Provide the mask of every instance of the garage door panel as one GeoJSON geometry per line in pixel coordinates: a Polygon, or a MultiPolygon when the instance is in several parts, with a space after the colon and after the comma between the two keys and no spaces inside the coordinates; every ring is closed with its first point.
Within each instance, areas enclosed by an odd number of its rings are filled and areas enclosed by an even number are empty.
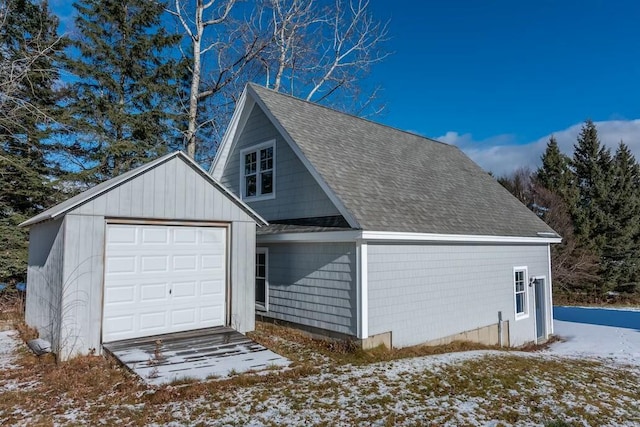
{"type": "Polygon", "coordinates": [[[140,256],[141,264],[141,272],[143,273],[150,272],[154,273],[161,272],[169,272],[169,256],[165,255],[152,255],[150,256],[140,256]]]}
{"type": "Polygon", "coordinates": [[[205,296],[223,295],[225,291],[224,280],[204,280],[200,282],[200,295],[205,296]]]}
{"type": "Polygon", "coordinates": [[[173,236],[173,243],[178,244],[194,244],[198,243],[197,235],[198,237],[198,231],[192,228],[177,228],[172,230],[173,236]]]}
{"type": "Polygon", "coordinates": [[[189,254],[187,255],[182,255],[174,256],[172,262],[174,271],[190,271],[197,272],[197,255],[193,254],[189,254]]]}
{"type": "Polygon", "coordinates": [[[192,298],[197,296],[196,287],[197,289],[197,284],[194,280],[189,282],[174,282],[172,286],[172,295],[173,299],[188,298],[192,298]]]}
{"type": "Polygon", "coordinates": [[[224,268],[224,259],[223,254],[218,254],[214,255],[205,255],[201,256],[201,266],[202,270],[208,270],[219,269],[224,268]]]}
{"type": "Polygon", "coordinates": [[[149,225],[111,225],[107,225],[108,240],[106,250],[106,260],[103,323],[103,342],[224,325],[226,305],[226,229],[218,227],[192,227],[149,225]]]}
{"type": "Polygon", "coordinates": [[[132,245],[136,243],[136,231],[126,226],[112,225],[108,227],[107,234],[107,243],[111,245],[132,245]]]}
{"type": "Polygon", "coordinates": [[[126,286],[111,287],[105,291],[104,300],[105,305],[115,305],[125,303],[130,303],[136,299],[135,290],[136,292],[135,286],[131,285],[126,286]]]}
{"type": "Polygon", "coordinates": [[[141,303],[145,303],[150,302],[155,303],[163,301],[168,301],[170,287],[168,283],[147,283],[139,285],[140,293],[140,297],[139,299],[141,303]]]}
{"type": "Polygon", "coordinates": [[[140,321],[139,330],[142,332],[147,333],[151,332],[156,333],[162,333],[163,330],[167,329],[167,318],[166,313],[163,309],[162,311],[154,311],[141,313],[139,316],[140,321]]]}
{"type": "Polygon", "coordinates": [[[106,267],[106,272],[109,274],[130,274],[136,272],[136,260],[135,256],[131,255],[125,256],[116,256],[107,258],[106,267]]]}
{"type": "Polygon", "coordinates": [[[144,245],[148,244],[150,245],[165,244],[169,243],[169,231],[164,227],[144,227],[146,228],[138,229],[138,231],[141,235],[141,243],[144,245]]]}

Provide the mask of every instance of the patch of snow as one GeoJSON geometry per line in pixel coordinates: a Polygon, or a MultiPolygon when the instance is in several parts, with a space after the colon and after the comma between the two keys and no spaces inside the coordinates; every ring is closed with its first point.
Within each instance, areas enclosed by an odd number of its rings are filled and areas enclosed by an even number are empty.
{"type": "Polygon", "coordinates": [[[625,364],[640,366],[640,309],[608,309],[588,307],[554,307],[554,333],[565,341],[551,344],[547,352],[555,355],[604,359],[608,359],[625,364]]]}
{"type": "Polygon", "coordinates": [[[8,331],[0,332],[0,369],[10,369],[16,367],[15,362],[15,352],[19,345],[18,336],[18,332],[14,330],[10,330],[8,331]]]}

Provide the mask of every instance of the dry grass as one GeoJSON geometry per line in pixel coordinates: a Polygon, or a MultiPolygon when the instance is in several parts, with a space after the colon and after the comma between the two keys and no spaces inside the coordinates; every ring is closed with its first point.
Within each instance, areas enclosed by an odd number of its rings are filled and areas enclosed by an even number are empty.
{"type": "Polygon", "coordinates": [[[623,425],[640,421],[637,406],[640,375],[637,369],[626,370],[591,362],[545,358],[532,354],[526,357],[510,353],[471,357],[466,353],[420,358],[420,356],[484,348],[460,342],[441,347],[418,347],[400,350],[375,349],[369,353],[353,348],[353,343],[316,340],[299,331],[270,324],[260,324],[252,338],[293,360],[293,368],[286,370],[269,370],[261,374],[246,374],[205,382],[184,381],[157,388],[147,386],[113,362],[100,357],[81,357],[68,362],[56,363],[52,356],[36,357],[22,348],[17,355],[17,368],[0,371],[0,425],[100,424],[111,425],[142,425],[175,422],[186,425],[262,423],[266,425],[349,425],[377,423],[381,425],[464,425],[485,424],[492,420],[519,425],[531,423],[554,425],[623,425]]]}

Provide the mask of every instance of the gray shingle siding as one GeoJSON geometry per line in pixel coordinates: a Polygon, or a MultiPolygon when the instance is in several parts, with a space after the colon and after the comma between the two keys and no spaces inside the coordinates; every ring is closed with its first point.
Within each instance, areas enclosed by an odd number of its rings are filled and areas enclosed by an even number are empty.
{"type": "Polygon", "coordinates": [[[513,266],[528,266],[529,276],[548,276],[547,245],[489,245],[467,244],[461,245],[377,244],[368,244],[368,273],[369,335],[392,331],[393,346],[401,347],[409,346],[497,323],[498,311],[502,311],[503,319],[509,321],[511,345],[519,345],[535,340],[532,288],[527,288],[530,293],[529,304],[529,318],[515,321],[513,266]]]}
{"type": "Polygon", "coordinates": [[[339,212],[289,146],[259,107],[254,107],[250,115],[246,125],[236,144],[233,148],[220,182],[236,194],[240,196],[240,150],[274,139],[276,140],[276,172],[275,199],[256,201],[244,200],[247,204],[257,211],[268,221],[270,220],[338,215],[339,212]]]}
{"type": "Polygon", "coordinates": [[[299,243],[262,245],[258,242],[258,247],[268,247],[269,267],[269,311],[263,314],[269,317],[336,332],[353,335],[357,333],[356,265],[355,244],[345,243],[317,243],[311,244],[299,243]]]}

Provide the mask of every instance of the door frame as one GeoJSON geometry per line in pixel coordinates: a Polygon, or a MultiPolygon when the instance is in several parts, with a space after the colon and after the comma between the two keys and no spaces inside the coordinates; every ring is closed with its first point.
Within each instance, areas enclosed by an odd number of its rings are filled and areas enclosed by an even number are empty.
{"type": "Polygon", "coordinates": [[[548,293],[547,284],[547,277],[543,275],[539,276],[532,276],[530,279],[533,285],[534,301],[534,314],[535,324],[534,322],[536,344],[545,340],[546,340],[549,335],[548,318],[548,307],[549,303],[547,297],[548,293]],[[540,324],[543,330],[542,332],[542,336],[539,335],[538,326],[539,324],[538,313],[540,313],[542,317],[540,324]],[[538,311],[538,305],[539,301],[542,305],[538,311]],[[539,289],[543,290],[539,296],[539,289]],[[538,284],[541,280],[542,284],[538,284]]]}
{"type": "Polygon", "coordinates": [[[225,311],[224,322],[223,326],[227,327],[231,326],[232,308],[231,263],[231,236],[232,228],[230,222],[189,220],[185,221],[166,220],[156,219],[106,217],[104,222],[103,235],[102,266],[101,296],[100,315],[100,326],[99,330],[100,338],[100,343],[102,346],[104,331],[104,305],[106,278],[107,236],[107,229],[109,225],[113,224],[159,226],[211,227],[212,228],[225,228],[225,300],[224,305],[225,311]]]}

